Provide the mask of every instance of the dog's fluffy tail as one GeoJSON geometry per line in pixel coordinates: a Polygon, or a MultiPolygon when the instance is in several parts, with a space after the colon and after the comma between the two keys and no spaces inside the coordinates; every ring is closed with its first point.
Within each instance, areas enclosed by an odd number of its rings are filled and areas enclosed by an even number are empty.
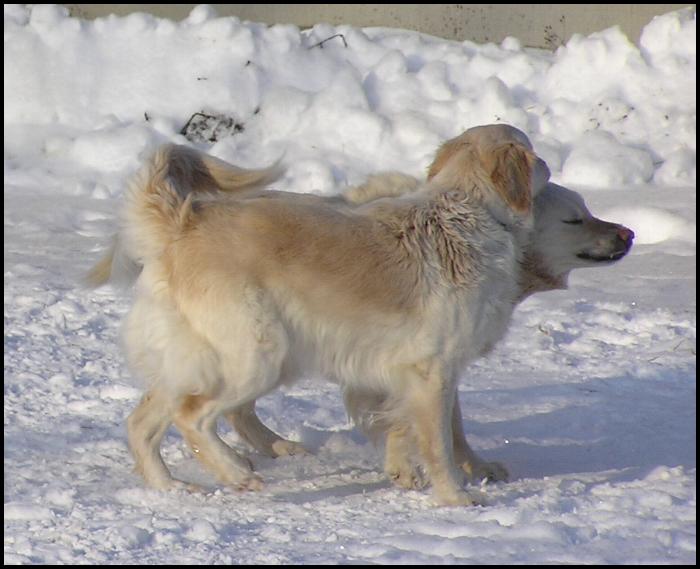
{"type": "MultiPolygon", "coordinates": [[[[166,175],[179,191],[199,193],[208,191],[237,192],[261,188],[277,180],[283,174],[283,169],[278,162],[267,168],[261,169],[244,169],[209,155],[200,152],[186,146],[168,145],[155,154],[154,160],[160,159],[167,170],[166,175]]],[[[186,195],[180,196],[185,199],[186,195]]]]}
{"type": "Polygon", "coordinates": [[[350,188],[343,193],[343,197],[348,201],[355,204],[363,204],[380,198],[391,197],[397,197],[405,194],[414,192],[420,187],[421,183],[418,179],[412,176],[398,172],[391,171],[374,174],[369,176],[366,182],[361,185],[350,188]]]}
{"type": "Polygon", "coordinates": [[[278,179],[283,172],[279,164],[260,170],[243,169],[185,146],[167,145],[158,150],[129,185],[122,217],[122,227],[108,252],[86,275],[86,283],[95,288],[112,280],[132,282],[138,275],[141,267],[149,258],[157,258],[187,223],[192,214],[192,198],[198,194],[222,192],[231,193],[259,189],[278,179]]]}

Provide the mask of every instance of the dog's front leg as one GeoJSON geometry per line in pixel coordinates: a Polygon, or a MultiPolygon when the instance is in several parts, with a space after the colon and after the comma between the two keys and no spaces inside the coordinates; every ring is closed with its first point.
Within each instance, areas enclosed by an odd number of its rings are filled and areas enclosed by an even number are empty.
{"type": "MultiPolygon", "coordinates": [[[[420,488],[427,482],[420,477],[415,467],[410,460],[411,451],[414,447],[415,443],[407,429],[397,424],[390,424],[386,431],[385,460],[385,472],[392,481],[399,486],[407,488],[420,488]]],[[[507,469],[498,462],[488,462],[483,460],[472,450],[467,441],[464,431],[459,399],[455,396],[452,414],[452,424],[453,446],[455,462],[466,474],[470,481],[477,482],[485,479],[489,481],[506,481],[509,476],[507,469]]]]}
{"type": "Polygon", "coordinates": [[[408,388],[405,393],[405,419],[409,420],[425,469],[432,483],[436,501],[440,505],[472,505],[474,502],[462,488],[462,472],[456,468],[453,456],[452,431],[452,412],[454,400],[456,396],[456,380],[442,369],[442,365],[437,362],[431,362],[427,365],[415,366],[407,378],[408,388]]]}
{"type": "Polygon", "coordinates": [[[414,445],[409,425],[399,424],[390,424],[387,429],[386,434],[384,472],[394,484],[407,489],[419,489],[425,486],[425,482],[411,460],[411,451],[414,445]]]}
{"type": "Polygon", "coordinates": [[[488,462],[480,459],[474,451],[470,447],[467,442],[463,428],[463,423],[458,396],[455,393],[452,415],[452,430],[455,461],[467,475],[471,481],[479,481],[485,479],[492,481],[504,481],[508,479],[508,472],[504,466],[497,462],[488,462]]]}

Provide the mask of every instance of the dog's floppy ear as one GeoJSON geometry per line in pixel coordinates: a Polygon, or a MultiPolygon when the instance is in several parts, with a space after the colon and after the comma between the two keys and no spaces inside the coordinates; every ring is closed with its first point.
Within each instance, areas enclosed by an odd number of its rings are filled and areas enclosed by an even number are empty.
{"type": "Polygon", "coordinates": [[[519,144],[509,142],[492,147],[483,153],[483,163],[490,176],[494,188],[508,206],[518,213],[523,214],[529,213],[531,209],[533,196],[532,187],[532,178],[536,157],[531,151],[519,144]]]}

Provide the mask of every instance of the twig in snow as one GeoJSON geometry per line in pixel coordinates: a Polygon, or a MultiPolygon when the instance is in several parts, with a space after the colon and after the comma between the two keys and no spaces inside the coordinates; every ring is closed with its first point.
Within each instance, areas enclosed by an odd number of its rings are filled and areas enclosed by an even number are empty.
{"type": "Polygon", "coordinates": [[[347,42],[343,34],[338,33],[327,38],[309,47],[308,49],[312,49],[316,47],[320,47],[321,49],[323,48],[323,44],[328,41],[337,37],[340,37],[342,40],[345,48],[349,47],[348,46],[347,42]]]}

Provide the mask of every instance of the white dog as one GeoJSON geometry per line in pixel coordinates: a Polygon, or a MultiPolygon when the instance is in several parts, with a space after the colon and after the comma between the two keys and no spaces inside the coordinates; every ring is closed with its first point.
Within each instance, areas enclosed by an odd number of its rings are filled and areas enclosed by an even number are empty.
{"type": "MultiPolygon", "coordinates": [[[[607,222],[592,216],[579,193],[548,182],[538,193],[534,203],[535,227],[521,261],[518,279],[519,293],[518,303],[534,293],[567,288],[569,272],[578,268],[607,266],[623,258],[630,251],[634,236],[633,231],[619,224],[607,222]]],[[[384,422],[374,420],[381,412],[386,399],[383,393],[348,389],[344,393],[346,404],[353,418],[372,434],[386,434],[385,472],[397,485],[410,488],[420,488],[425,482],[411,460],[415,445],[405,433],[384,422]]],[[[507,480],[508,472],[500,463],[482,461],[470,447],[465,438],[459,402],[455,401],[452,417],[454,458],[471,480],[507,480]]],[[[366,184],[350,191],[350,198],[363,200],[382,195],[398,195],[415,190],[419,182],[413,177],[392,173],[373,175],[366,184]]],[[[266,429],[255,416],[253,405],[247,408],[235,411],[230,419],[239,432],[261,431],[266,429]]],[[[297,448],[284,446],[288,441],[276,441],[276,449],[299,453],[297,448]]],[[[256,447],[264,453],[264,448],[256,447]]]]}
{"type": "MultiPolygon", "coordinates": [[[[522,293],[520,270],[533,227],[533,186],[541,187],[543,163],[534,155],[524,134],[504,124],[474,128],[440,148],[428,183],[405,195],[352,205],[341,199],[250,189],[273,178],[272,170],[247,171],[224,165],[185,148],[169,146],[159,151],[129,191],[118,248],[143,267],[137,283],[135,301],[124,328],[126,352],[132,369],[147,381],[148,391],[128,422],[130,445],[139,469],[149,485],[165,489],[175,483],[160,456],[159,445],[168,425],[174,421],[197,457],[223,482],[240,488],[257,489],[262,484],[247,462],[217,436],[216,421],[219,415],[242,408],[282,383],[313,371],[337,380],[346,392],[382,393],[381,418],[396,438],[414,443],[440,505],[465,505],[473,502],[463,488],[453,454],[452,421],[458,376],[467,363],[490,349],[504,335],[513,310],[522,293]],[[226,181],[218,180],[218,172],[226,172],[226,181]]],[[[109,263],[101,262],[92,275],[99,282],[109,263]]]]}

